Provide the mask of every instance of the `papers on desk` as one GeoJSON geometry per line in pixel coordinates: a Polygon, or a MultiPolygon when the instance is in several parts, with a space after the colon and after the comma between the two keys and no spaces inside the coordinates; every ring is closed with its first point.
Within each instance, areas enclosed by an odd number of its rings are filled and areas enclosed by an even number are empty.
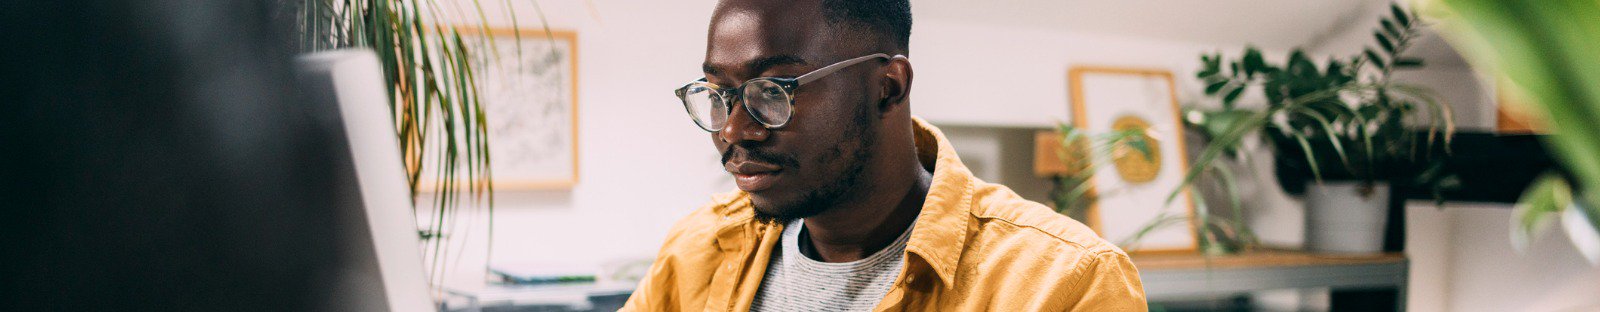
{"type": "Polygon", "coordinates": [[[590,265],[563,263],[544,263],[526,262],[520,263],[492,264],[488,270],[492,278],[497,278],[500,283],[515,285],[539,285],[573,283],[594,283],[602,269],[596,265],[590,265]]]}

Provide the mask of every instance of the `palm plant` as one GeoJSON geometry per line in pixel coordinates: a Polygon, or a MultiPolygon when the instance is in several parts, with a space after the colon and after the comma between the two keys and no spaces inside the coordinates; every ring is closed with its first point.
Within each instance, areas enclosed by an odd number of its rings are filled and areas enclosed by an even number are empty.
{"type": "MultiPolygon", "coordinates": [[[[1600,229],[1600,63],[1594,51],[1600,51],[1600,2],[1585,0],[1512,1],[1461,0],[1434,0],[1431,4],[1441,4],[1438,16],[1448,24],[1452,40],[1477,67],[1504,78],[1529,101],[1524,101],[1549,129],[1550,135],[1542,137],[1564,169],[1564,174],[1549,173],[1530,187],[1515,210],[1512,231],[1513,242],[1520,249],[1559,216],[1582,220],[1568,220],[1567,225],[1587,224],[1590,229],[1600,229]]],[[[1593,246],[1580,246],[1591,260],[1600,263],[1600,242],[1593,246]]]]}
{"type": "MultiPolygon", "coordinates": [[[[1157,139],[1151,136],[1148,129],[1130,129],[1101,133],[1091,133],[1062,122],[1056,128],[1059,149],[1054,150],[1064,168],[1060,173],[1049,178],[1054,184],[1049,195],[1057,212],[1078,220],[1088,220],[1090,208],[1100,196],[1117,190],[1093,190],[1092,180],[1099,169],[1117,159],[1128,157],[1152,157],[1152,145],[1157,144],[1157,139]]],[[[1236,219],[1227,219],[1211,214],[1203,201],[1197,199],[1194,219],[1204,226],[1198,227],[1201,245],[1208,254],[1232,252],[1240,248],[1239,242],[1253,241],[1253,235],[1236,219]]],[[[1163,227],[1182,224],[1191,220],[1187,215],[1164,211],[1131,236],[1119,238],[1118,245],[1130,248],[1137,245],[1143,237],[1163,227]]],[[[1225,181],[1232,183],[1231,177],[1225,181]]]]}
{"type": "Polygon", "coordinates": [[[1091,190],[1091,179],[1099,169],[1117,157],[1127,157],[1136,155],[1121,155],[1137,152],[1138,156],[1147,157],[1151,154],[1151,142],[1143,129],[1130,129],[1101,134],[1092,134],[1068,124],[1059,123],[1056,130],[1060,148],[1055,151],[1065,168],[1064,172],[1051,178],[1056,185],[1050,193],[1056,211],[1078,220],[1085,220],[1088,208],[1096,201],[1097,194],[1091,190]]]}
{"type": "MultiPolygon", "coordinates": [[[[427,216],[426,226],[418,230],[424,241],[423,249],[431,264],[430,274],[436,286],[443,282],[446,255],[453,253],[445,237],[455,229],[457,216],[473,212],[463,208],[470,207],[486,210],[491,242],[493,230],[493,190],[487,116],[481,101],[473,51],[492,51],[493,40],[464,40],[463,33],[488,36],[490,22],[481,3],[472,0],[468,9],[457,2],[447,6],[433,0],[284,0],[283,5],[295,14],[301,36],[298,43],[300,50],[307,53],[334,49],[363,48],[373,50],[378,57],[389,95],[391,117],[395,125],[412,197],[432,192],[432,203],[411,207],[418,216],[427,216]]],[[[514,29],[517,21],[509,0],[501,4],[514,29]]]]}

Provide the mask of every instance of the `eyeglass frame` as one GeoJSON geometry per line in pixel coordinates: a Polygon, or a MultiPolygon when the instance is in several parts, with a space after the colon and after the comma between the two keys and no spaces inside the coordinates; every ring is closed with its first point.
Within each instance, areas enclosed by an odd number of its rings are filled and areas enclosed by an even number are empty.
{"type": "Polygon", "coordinates": [[[851,66],[871,60],[880,58],[890,60],[906,57],[902,55],[889,56],[885,53],[876,53],[868,55],[849,59],[834,63],[793,78],[777,77],[759,77],[750,79],[733,88],[722,88],[704,78],[700,78],[673,91],[683,104],[686,113],[691,116],[691,120],[700,128],[708,132],[715,133],[727,128],[727,121],[719,129],[711,130],[696,117],[690,106],[687,91],[697,83],[707,84],[707,90],[716,94],[727,105],[728,114],[731,118],[734,102],[744,102],[743,96],[744,88],[756,80],[763,80],[773,83],[781,88],[788,103],[789,114],[782,123],[774,125],[763,122],[754,110],[746,102],[745,110],[757,123],[768,129],[776,129],[784,126],[793,119],[795,109],[794,90],[805,84],[825,77],[851,66]]]}

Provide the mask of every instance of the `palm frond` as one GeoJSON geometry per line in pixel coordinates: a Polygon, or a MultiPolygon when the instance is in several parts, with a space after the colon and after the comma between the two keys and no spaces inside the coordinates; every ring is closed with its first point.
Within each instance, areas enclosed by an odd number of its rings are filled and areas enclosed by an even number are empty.
{"type": "MultiPolygon", "coordinates": [[[[483,105],[477,55],[498,53],[492,40],[464,41],[462,31],[469,29],[480,35],[488,35],[492,24],[485,6],[477,0],[471,2],[471,10],[460,8],[461,1],[449,1],[450,8],[432,0],[284,0],[283,4],[299,7],[300,50],[306,52],[352,48],[370,48],[378,57],[389,94],[391,119],[395,124],[410,190],[413,195],[432,194],[430,202],[412,207],[418,217],[427,216],[418,232],[425,242],[425,254],[433,265],[429,272],[435,285],[441,284],[445,275],[446,255],[455,252],[447,242],[452,233],[466,231],[457,225],[459,216],[475,214],[478,208],[487,212],[490,241],[492,246],[494,194],[490,151],[488,115],[483,105]]],[[[518,24],[511,0],[504,0],[501,7],[514,28],[518,24]]]]}

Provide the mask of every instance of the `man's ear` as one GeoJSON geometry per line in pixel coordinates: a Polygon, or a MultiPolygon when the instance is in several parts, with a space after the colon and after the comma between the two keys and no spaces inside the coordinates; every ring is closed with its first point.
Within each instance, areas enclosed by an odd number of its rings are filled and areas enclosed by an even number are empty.
{"type": "Polygon", "coordinates": [[[905,56],[897,55],[890,59],[890,64],[886,66],[881,80],[883,93],[879,106],[880,112],[886,112],[897,109],[907,109],[909,96],[913,78],[913,70],[910,62],[905,56]]]}

